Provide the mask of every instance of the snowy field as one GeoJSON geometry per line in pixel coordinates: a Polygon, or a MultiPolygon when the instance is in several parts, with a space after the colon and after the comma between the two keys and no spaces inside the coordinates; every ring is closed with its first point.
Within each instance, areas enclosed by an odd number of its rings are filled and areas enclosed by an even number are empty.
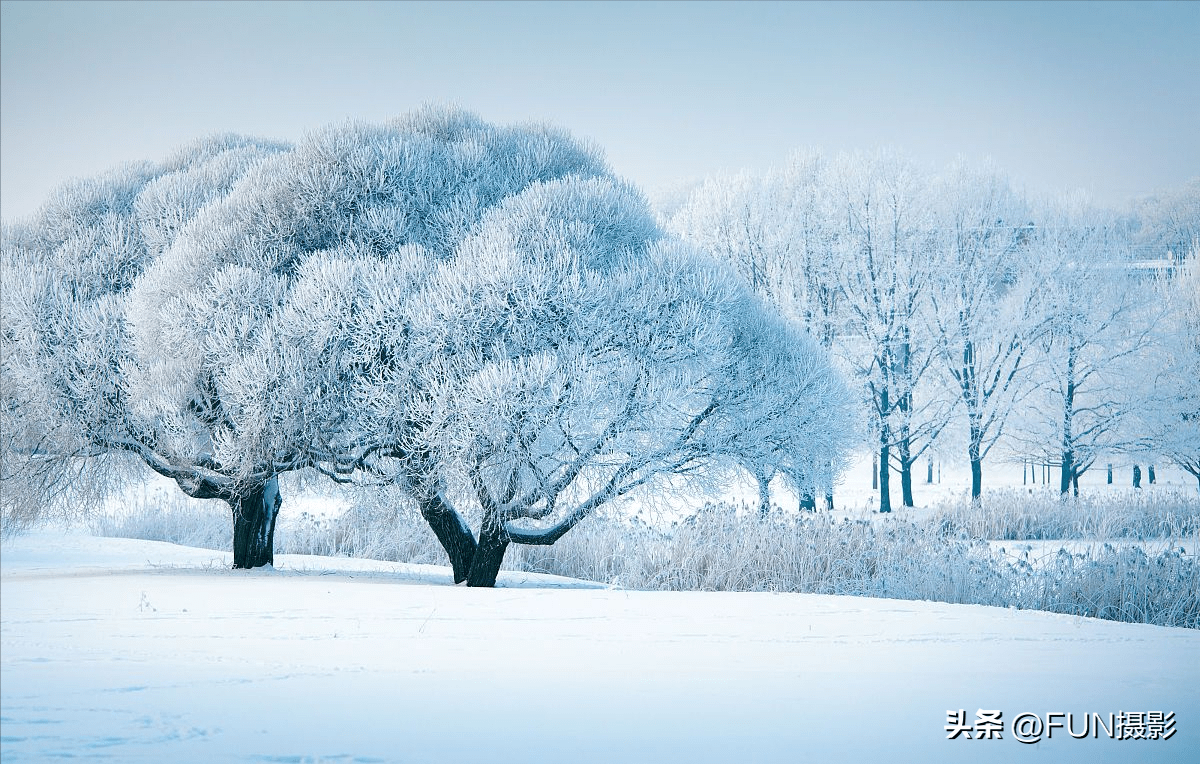
{"type": "Polygon", "coordinates": [[[667,762],[985,761],[1192,762],[1200,744],[1200,632],[975,606],[797,594],[633,592],[540,576],[504,573],[496,591],[454,587],[441,567],[280,555],[275,570],[231,571],[227,554],[151,542],[40,533],[5,542],[2,557],[2,761],[37,762],[77,759],[104,762],[667,762]],[[1174,736],[1160,740],[1073,739],[1060,727],[1034,745],[1017,742],[1011,725],[1021,713],[1037,713],[1044,724],[1049,712],[1073,713],[1076,733],[1086,713],[1174,712],[1174,736]],[[947,740],[948,711],[962,709],[970,725],[980,709],[1002,711],[1002,740],[947,740]]]}

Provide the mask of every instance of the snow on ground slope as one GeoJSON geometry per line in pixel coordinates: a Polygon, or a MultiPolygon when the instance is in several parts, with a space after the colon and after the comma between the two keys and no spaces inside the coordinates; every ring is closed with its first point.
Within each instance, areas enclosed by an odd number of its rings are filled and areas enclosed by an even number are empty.
{"type": "Polygon", "coordinates": [[[16,762],[79,758],[103,762],[652,762],[1007,761],[1195,761],[1200,736],[1200,632],[974,606],[795,594],[637,592],[596,588],[550,577],[507,577],[508,588],[476,591],[450,585],[446,569],[326,558],[279,556],[276,570],[231,572],[222,554],[149,542],[42,534],[7,542],[0,556],[0,759],[16,762]],[[1010,725],[1020,713],[1071,712],[1080,732],[1084,713],[1173,712],[1175,734],[1167,740],[1073,739],[1060,727],[1036,745],[1017,742],[1010,725]],[[1002,740],[947,740],[947,711],[962,709],[970,725],[980,709],[1002,711],[1002,740]]]}

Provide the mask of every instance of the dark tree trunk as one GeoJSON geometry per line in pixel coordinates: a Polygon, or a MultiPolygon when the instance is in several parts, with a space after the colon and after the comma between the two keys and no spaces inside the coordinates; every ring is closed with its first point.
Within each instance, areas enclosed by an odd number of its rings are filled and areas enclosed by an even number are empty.
{"type": "Polygon", "coordinates": [[[478,543],[467,578],[467,585],[471,587],[494,587],[504,556],[510,540],[499,519],[485,517],[480,531],[478,543]]]}
{"type": "Polygon", "coordinates": [[[1067,448],[1062,455],[1062,464],[1060,482],[1060,494],[1066,496],[1070,491],[1072,478],[1074,475],[1074,465],[1073,452],[1067,448]]]}
{"type": "Polygon", "coordinates": [[[1135,464],[1133,465],[1132,478],[1132,484],[1135,489],[1141,489],[1142,473],[1140,466],[1135,464]]]}
{"type": "Polygon", "coordinates": [[[1073,497],[1078,498],[1079,494],[1079,481],[1080,473],[1076,471],[1072,476],[1073,497]]]}
{"type": "Polygon", "coordinates": [[[971,497],[973,501],[980,501],[982,489],[982,445],[983,433],[978,423],[972,419],[969,426],[969,435],[968,452],[972,478],[971,497]]]}
{"type": "Polygon", "coordinates": [[[825,494],[825,503],[827,511],[833,511],[834,507],[834,494],[830,491],[825,494]]]}
{"type": "Polygon", "coordinates": [[[902,324],[898,356],[896,360],[895,372],[899,379],[903,380],[905,392],[898,397],[896,406],[903,418],[899,427],[898,452],[903,506],[911,508],[914,504],[912,486],[912,439],[910,418],[913,410],[912,375],[912,366],[910,330],[907,324],[902,324]]]}
{"type": "Polygon", "coordinates": [[[970,464],[972,481],[971,490],[971,495],[972,501],[978,502],[981,498],[982,474],[982,461],[976,458],[971,460],[970,464]]]}
{"type": "Polygon", "coordinates": [[[801,495],[799,505],[799,509],[803,511],[816,512],[816,499],[813,493],[806,492],[801,495]]]}
{"type": "Polygon", "coordinates": [[[880,446],[878,454],[879,460],[877,473],[878,477],[880,496],[879,513],[891,513],[890,484],[890,447],[892,435],[887,417],[891,410],[888,391],[885,386],[879,393],[880,431],[880,446]]]}
{"type": "Polygon", "coordinates": [[[1156,478],[1154,466],[1152,465],[1148,465],[1147,472],[1148,482],[1152,485],[1156,483],[1156,478]]]}
{"type": "Polygon", "coordinates": [[[771,508],[770,499],[770,477],[761,471],[756,471],[755,476],[757,484],[759,501],[759,510],[762,517],[768,516],[771,508]]]}
{"type": "Polygon", "coordinates": [[[1075,360],[1075,348],[1072,346],[1067,348],[1067,382],[1064,400],[1062,436],[1062,467],[1060,481],[1060,495],[1067,495],[1074,479],[1076,486],[1076,496],[1078,495],[1077,484],[1077,466],[1074,456],[1073,423],[1075,384],[1074,376],[1075,360]]]}
{"type": "Polygon", "coordinates": [[[273,538],[278,512],[282,502],[276,477],[271,479],[228,501],[232,509],[234,531],[233,548],[235,569],[245,569],[273,565],[273,538]]]}
{"type": "Polygon", "coordinates": [[[890,455],[890,446],[884,439],[880,447],[879,460],[879,469],[878,474],[879,480],[880,502],[879,513],[889,513],[892,511],[890,497],[890,467],[889,463],[890,455]]]}
{"type": "Polygon", "coordinates": [[[899,443],[899,454],[901,465],[901,474],[902,502],[905,507],[913,507],[914,503],[912,485],[912,471],[911,448],[910,439],[906,434],[899,443]]]}
{"type": "Polygon", "coordinates": [[[452,566],[455,584],[468,580],[477,547],[476,541],[469,529],[455,510],[446,503],[439,492],[434,493],[420,501],[420,510],[446,552],[452,566]]]}

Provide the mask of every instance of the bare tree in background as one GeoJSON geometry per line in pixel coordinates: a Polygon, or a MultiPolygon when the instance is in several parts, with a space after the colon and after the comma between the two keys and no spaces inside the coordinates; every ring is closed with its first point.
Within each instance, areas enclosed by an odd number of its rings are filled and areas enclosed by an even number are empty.
{"type": "Polygon", "coordinates": [[[1125,427],[1136,405],[1140,364],[1150,344],[1152,320],[1143,309],[1147,303],[1130,267],[1129,231],[1121,222],[1078,201],[1069,199],[1048,209],[1034,234],[1037,253],[1049,267],[1039,289],[1040,309],[1047,323],[1040,345],[1036,371],[1037,393],[1023,413],[1017,439],[1025,449],[1061,466],[1060,492],[1078,494],[1078,480],[1102,453],[1119,452],[1132,443],[1125,427]]]}
{"type": "Polygon", "coordinates": [[[934,345],[920,330],[933,271],[932,242],[929,231],[926,179],[911,163],[888,153],[840,156],[830,182],[830,204],[839,235],[834,251],[838,260],[840,291],[848,321],[842,350],[864,384],[879,446],[879,512],[891,512],[890,471],[894,460],[900,470],[904,506],[913,506],[911,468],[946,422],[946,411],[939,398],[924,399],[918,394],[934,359],[934,345]]]}
{"type": "Polygon", "coordinates": [[[967,429],[967,455],[971,470],[971,498],[978,500],[982,493],[982,463],[1004,433],[1009,415],[1030,390],[1029,369],[1033,348],[1045,329],[1038,306],[1038,294],[1043,281],[1040,253],[1031,245],[1028,214],[1005,180],[990,168],[975,172],[960,164],[939,184],[936,208],[936,263],[930,291],[930,320],[940,364],[965,414],[967,429]]]}
{"type": "Polygon", "coordinates": [[[1200,353],[1200,239],[1193,242],[1189,253],[1177,259],[1170,268],[1159,276],[1155,296],[1162,301],[1165,314],[1153,326],[1154,342],[1144,376],[1147,380],[1144,392],[1135,409],[1136,433],[1140,450],[1149,455],[1165,457],[1196,478],[1200,489],[1200,353]]]}

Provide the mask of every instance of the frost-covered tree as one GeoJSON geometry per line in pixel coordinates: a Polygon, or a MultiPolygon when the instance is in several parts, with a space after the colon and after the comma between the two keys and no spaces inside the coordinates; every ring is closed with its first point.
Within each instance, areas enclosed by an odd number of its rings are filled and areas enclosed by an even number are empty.
{"type": "Polygon", "coordinates": [[[313,467],[339,478],[350,475],[378,456],[413,458],[404,433],[356,430],[351,415],[361,404],[363,378],[409,362],[402,349],[390,348],[379,338],[406,332],[394,306],[469,233],[489,207],[530,184],[572,174],[595,175],[605,170],[596,152],[560,131],[539,125],[496,127],[457,109],[427,109],[383,125],[351,123],[319,130],[288,151],[259,164],[226,196],[202,209],[142,275],[130,294],[128,320],[133,352],[123,378],[138,404],[135,413],[149,435],[142,443],[167,463],[188,495],[226,500],[233,509],[235,567],[253,567],[271,563],[274,525],[280,504],[277,476],[287,471],[313,467]]]}
{"type": "Polygon", "coordinates": [[[103,481],[114,465],[97,463],[108,455],[137,452],[143,433],[135,421],[123,377],[131,347],[124,319],[125,302],[136,279],[199,209],[224,193],[253,165],[282,146],[235,136],[220,136],[191,144],[164,162],[131,164],[93,179],[71,182],[58,189],[33,217],[4,227],[0,269],[0,310],[2,314],[3,444],[5,517],[11,519],[20,500],[26,521],[51,508],[55,499],[72,500],[103,481]]]}
{"type": "Polygon", "coordinates": [[[1200,240],[1193,242],[1189,253],[1182,257],[1171,273],[1158,284],[1158,295],[1165,305],[1164,316],[1154,325],[1154,344],[1150,356],[1147,385],[1135,407],[1136,433],[1141,450],[1151,455],[1166,457],[1200,481],[1200,240]]]}
{"type": "Polygon", "coordinates": [[[606,171],[596,151],[556,129],[538,125],[495,127],[459,110],[433,108],[381,125],[346,124],[314,133],[294,148],[267,145],[231,148],[210,161],[233,169],[176,162],[177,167],[140,166],[70,192],[70,205],[53,200],[40,218],[5,235],[6,273],[16,273],[24,263],[36,264],[38,277],[4,305],[18,317],[4,356],[19,359],[11,373],[28,392],[25,411],[68,409],[66,432],[74,433],[87,449],[129,451],[194,497],[221,499],[234,511],[234,566],[252,567],[271,563],[280,473],[313,465],[334,474],[352,471],[370,455],[397,445],[359,436],[345,427],[355,388],[349,383],[369,365],[352,354],[374,351],[371,346],[338,347],[336,332],[320,345],[320,331],[345,318],[335,297],[346,284],[315,284],[326,275],[344,275],[346,258],[366,259],[379,311],[394,294],[403,294],[467,235],[487,208],[532,183],[572,174],[591,176],[606,171]]]}
{"type": "Polygon", "coordinates": [[[843,350],[865,387],[874,430],[878,437],[880,512],[891,512],[889,473],[894,459],[900,471],[904,506],[912,506],[912,467],[945,423],[946,411],[938,397],[921,396],[936,348],[921,329],[933,267],[926,180],[913,164],[889,153],[841,156],[831,178],[830,201],[838,232],[834,251],[838,261],[840,293],[848,320],[843,350]]]}
{"type": "Polygon", "coordinates": [[[734,175],[713,177],[696,187],[666,221],[666,228],[718,259],[733,266],[749,287],[786,317],[801,321],[806,330],[826,348],[831,348],[838,330],[837,270],[830,254],[836,236],[828,207],[828,162],[817,152],[795,152],[784,165],[759,176],[746,172],[734,175]]]}
{"type": "Polygon", "coordinates": [[[1037,305],[1043,277],[1040,254],[1029,243],[1028,215],[1004,178],[990,167],[977,172],[959,163],[938,185],[935,206],[935,263],[930,284],[930,322],[940,364],[949,385],[955,391],[966,421],[968,459],[971,470],[971,497],[977,499],[982,495],[982,463],[1002,436],[1011,411],[1029,392],[1028,374],[1033,347],[1045,327],[1037,305]]]}
{"type": "Polygon", "coordinates": [[[736,174],[709,178],[693,190],[667,221],[668,228],[736,270],[753,291],[778,308],[789,285],[789,253],[792,243],[783,209],[783,200],[772,195],[774,190],[761,176],[744,171],[736,174]]]}
{"type": "MultiPolygon", "coordinates": [[[[1064,456],[1062,432],[1067,418],[1055,415],[1034,426],[1035,412],[1065,409],[1067,371],[1061,367],[1070,334],[1073,297],[1063,289],[1083,289],[1082,302],[1094,319],[1102,301],[1119,308],[1104,331],[1114,333],[1113,352],[1106,357],[1096,340],[1082,357],[1100,367],[1082,382],[1081,400],[1110,398],[1096,431],[1081,422],[1092,415],[1087,404],[1070,439],[1089,452],[1148,444],[1163,428],[1145,423],[1141,433],[1121,427],[1134,409],[1164,410],[1166,377],[1158,374],[1165,360],[1148,354],[1145,333],[1160,300],[1149,289],[1110,301],[1151,265],[1177,268],[1198,228],[1197,183],[1145,200],[1133,220],[1104,219],[1083,204],[1039,218],[994,170],[973,171],[959,164],[936,181],[900,158],[887,154],[841,156],[829,161],[811,152],[793,155],[784,167],[759,175],[746,172],[708,179],[670,210],[667,228],[733,266],[747,285],[783,315],[798,322],[857,374],[885,466],[881,471],[881,508],[891,508],[889,471],[900,472],[904,503],[912,503],[911,466],[950,419],[952,406],[959,412],[975,497],[982,491],[983,462],[999,443],[1011,441],[1055,464],[1064,456]],[[1136,404],[1153,384],[1159,392],[1153,403],[1136,404]],[[1142,371],[1158,380],[1141,384],[1142,371]],[[1057,404],[1047,390],[1060,387],[1057,404]],[[1014,413],[1022,426],[1013,433],[1014,413]]],[[[757,474],[764,503],[769,472],[757,474]]]]}
{"type": "Polygon", "coordinates": [[[1200,177],[1194,177],[1180,188],[1158,193],[1143,200],[1137,205],[1136,214],[1140,224],[1135,239],[1136,243],[1158,256],[1177,262],[1186,258],[1192,250],[1196,241],[1200,240],[1200,177]]]}
{"type": "Polygon", "coordinates": [[[1128,448],[1131,441],[1125,426],[1136,405],[1138,369],[1145,361],[1154,321],[1146,311],[1154,306],[1143,299],[1130,267],[1129,230],[1118,221],[1074,198],[1049,208],[1033,234],[1035,251],[1049,267],[1038,291],[1045,327],[1034,377],[1039,389],[1026,408],[1016,440],[1027,450],[1061,466],[1060,493],[1078,492],[1078,481],[1099,455],[1128,448]]]}
{"type": "MultiPolygon", "coordinates": [[[[838,271],[831,251],[836,235],[827,210],[827,162],[817,152],[797,152],[781,167],[759,176],[743,172],[737,175],[712,178],[693,189],[688,198],[668,217],[667,228],[691,243],[734,267],[750,287],[781,315],[799,324],[828,352],[832,352],[841,328],[838,271]]],[[[775,474],[760,464],[755,473],[763,510],[769,508],[769,485],[775,474]]],[[[814,496],[802,494],[802,503],[812,504],[814,496]]],[[[832,491],[826,493],[827,505],[832,506],[832,491]]]]}
{"type": "Polygon", "coordinates": [[[406,421],[395,424],[433,457],[426,477],[441,494],[441,508],[459,520],[451,539],[441,536],[459,579],[471,585],[491,586],[509,543],[551,544],[604,504],[672,477],[715,479],[742,464],[778,471],[808,491],[829,484],[828,466],[840,458],[847,432],[844,394],[823,353],[809,339],[786,328],[742,288],[733,274],[661,235],[643,199],[630,188],[609,179],[570,179],[534,186],[496,206],[412,301],[410,353],[418,360],[413,398],[401,403],[386,392],[404,389],[387,374],[379,378],[379,417],[405,409],[406,421]],[[472,538],[464,507],[453,507],[455,495],[478,513],[478,537],[472,538]]]}

